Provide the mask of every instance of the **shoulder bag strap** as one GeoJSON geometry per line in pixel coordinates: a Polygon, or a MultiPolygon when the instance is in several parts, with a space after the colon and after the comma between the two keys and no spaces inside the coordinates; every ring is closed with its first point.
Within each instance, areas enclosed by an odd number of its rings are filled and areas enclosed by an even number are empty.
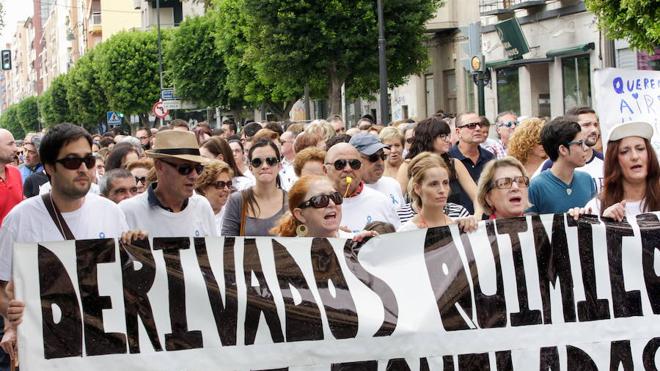
{"type": "Polygon", "coordinates": [[[50,192],[41,196],[44,204],[57,228],[64,238],[66,240],[75,240],[74,236],[61,214],[59,210],[52,200],[50,192]]]}
{"type": "Polygon", "coordinates": [[[245,192],[241,191],[241,204],[242,202],[241,209],[241,213],[240,230],[239,235],[244,237],[245,233],[245,226],[247,214],[247,206],[245,200],[244,193],[245,192]]]}

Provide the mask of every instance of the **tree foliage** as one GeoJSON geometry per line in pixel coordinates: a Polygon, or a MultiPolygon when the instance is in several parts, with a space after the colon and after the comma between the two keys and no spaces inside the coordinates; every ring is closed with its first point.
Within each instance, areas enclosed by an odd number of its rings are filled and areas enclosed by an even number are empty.
{"type": "Polygon", "coordinates": [[[46,127],[50,127],[60,123],[72,121],[67,98],[67,83],[66,81],[67,75],[60,75],[54,79],[49,88],[40,96],[39,103],[39,108],[42,120],[46,127]]]}
{"type": "Polygon", "coordinates": [[[624,1],[616,0],[586,0],[586,5],[588,10],[596,14],[599,20],[599,26],[606,31],[609,37],[613,39],[627,39],[634,48],[651,52],[660,44],[660,5],[658,0],[628,0],[624,1]]]}
{"type": "Polygon", "coordinates": [[[107,109],[107,99],[103,90],[99,85],[98,75],[97,54],[101,52],[102,44],[89,51],[82,57],[77,62],[73,68],[68,73],[65,81],[66,89],[66,94],[72,121],[84,127],[89,131],[94,132],[98,126],[98,124],[104,120],[107,109]]]}
{"type": "Polygon", "coordinates": [[[11,132],[15,139],[21,139],[25,137],[25,132],[18,120],[17,113],[17,105],[12,105],[7,108],[0,117],[0,127],[8,130],[11,132]]]}
{"type": "Polygon", "coordinates": [[[40,130],[39,113],[38,101],[38,97],[32,96],[24,99],[17,104],[17,117],[19,122],[21,126],[25,132],[35,132],[40,130]]]}

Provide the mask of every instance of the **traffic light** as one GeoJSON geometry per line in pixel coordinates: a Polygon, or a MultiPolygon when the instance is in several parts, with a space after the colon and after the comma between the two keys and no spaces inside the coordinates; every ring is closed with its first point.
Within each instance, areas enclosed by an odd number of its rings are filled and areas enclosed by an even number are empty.
{"type": "Polygon", "coordinates": [[[11,50],[6,49],[1,51],[2,66],[2,70],[11,70],[12,68],[11,54],[11,50]]]}

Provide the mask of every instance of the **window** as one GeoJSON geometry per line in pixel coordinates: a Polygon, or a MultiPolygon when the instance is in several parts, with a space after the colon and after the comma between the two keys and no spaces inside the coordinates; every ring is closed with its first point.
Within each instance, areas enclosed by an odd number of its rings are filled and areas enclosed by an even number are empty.
{"type": "Polygon", "coordinates": [[[583,55],[579,56],[562,58],[563,93],[564,99],[564,108],[568,109],[581,106],[591,106],[590,68],[589,55],[583,55]]]}
{"type": "Polygon", "coordinates": [[[520,102],[519,81],[518,70],[517,66],[512,68],[504,68],[496,70],[497,101],[497,108],[498,112],[511,111],[516,112],[520,112],[520,102]]]}

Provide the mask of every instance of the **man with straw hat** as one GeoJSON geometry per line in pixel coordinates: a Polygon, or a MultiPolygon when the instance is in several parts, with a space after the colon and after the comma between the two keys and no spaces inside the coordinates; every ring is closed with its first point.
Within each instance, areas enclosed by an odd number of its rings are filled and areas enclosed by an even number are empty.
{"type": "Polygon", "coordinates": [[[207,160],[200,156],[198,143],[193,133],[173,130],[168,130],[156,133],[154,148],[145,152],[147,156],[154,159],[154,165],[157,181],[152,183],[144,193],[124,201],[119,204],[125,215],[129,225],[148,231],[151,237],[182,237],[187,236],[198,237],[218,235],[211,206],[205,197],[193,193],[193,189],[197,179],[201,174],[207,160]]]}

